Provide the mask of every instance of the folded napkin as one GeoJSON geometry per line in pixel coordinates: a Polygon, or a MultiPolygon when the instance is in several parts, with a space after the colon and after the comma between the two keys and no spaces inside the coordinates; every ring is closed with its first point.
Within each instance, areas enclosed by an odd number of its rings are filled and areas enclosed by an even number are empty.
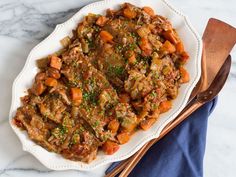
{"type": "MultiPolygon", "coordinates": [[[[133,170],[128,177],[203,177],[203,159],[205,150],[206,134],[208,118],[212,111],[213,111],[217,101],[215,98],[214,100],[206,104],[198,110],[191,115],[183,122],[152,147],[149,150],[145,156],[141,160],[133,170]]],[[[112,170],[119,162],[115,162],[106,170],[106,174],[107,173],[112,170]]]]}

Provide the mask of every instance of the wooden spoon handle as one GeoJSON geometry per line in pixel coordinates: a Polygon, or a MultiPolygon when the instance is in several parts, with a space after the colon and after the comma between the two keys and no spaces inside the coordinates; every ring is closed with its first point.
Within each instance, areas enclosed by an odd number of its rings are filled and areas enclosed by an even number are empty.
{"type": "Polygon", "coordinates": [[[104,176],[107,177],[114,177],[122,171],[126,166],[129,162],[129,160],[131,157],[121,162],[110,172],[106,175],[104,176]]]}
{"type": "Polygon", "coordinates": [[[154,139],[147,143],[135,154],[129,159],[127,164],[125,167],[125,168],[119,176],[120,177],[127,177],[140,160],[146,153],[152,145],[153,145],[162,138],[180,123],[184,120],[192,113],[202,106],[205,103],[199,102],[194,101],[188,105],[183,113],[178,116],[167,128],[163,130],[158,138],[154,139]]]}

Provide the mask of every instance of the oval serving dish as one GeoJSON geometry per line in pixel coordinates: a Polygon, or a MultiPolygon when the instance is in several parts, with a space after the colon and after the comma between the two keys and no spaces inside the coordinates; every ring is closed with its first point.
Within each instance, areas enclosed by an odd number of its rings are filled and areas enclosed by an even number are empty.
{"type": "Polygon", "coordinates": [[[159,1],[152,0],[148,1],[142,0],[118,0],[114,1],[108,0],[104,0],[90,4],[84,7],[65,23],[57,25],[54,31],[45,39],[35,47],[31,51],[27,59],[24,67],[13,83],[12,94],[12,102],[9,115],[9,121],[12,128],[19,138],[23,146],[23,150],[27,151],[34,155],[39,161],[47,167],[54,170],[65,170],[72,169],[88,171],[109,163],[122,160],[128,158],[141,148],[146,143],[152,139],[158,137],[163,128],[177,116],[185,106],[191,93],[191,92],[199,79],[201,74],[201,63],[202,43],[201,39],[192,26],[186,16],[185,16],[164,0],[157,0],[159,1]],[[190,75],[190,82],[181,86],[178,97],[173,102],[173,106],[171,110],[161,115],[157,122],[147,131],[139,131],[134,134],[129,142],[121,146],[121,148],[114,155],[106,155],[101,152],[99,152],[96,159],[89,164],[81,162],[70,161],[55,153],[49,152],[29,139],[27,133],[21,130],[12,124],[11,120],[20,104],[20,97],[25,95],[27,90],[31,85],[34,78],[38,70],[35,60],[46,56],[49,54],[53,53],[62,48],[60,40],[66,36],[71,35],[72,30],[76,28],[77,24],[81,21],[83,17],[89,13],[104,14],[105,10],[109,8],[114,9],[118,8],[118,6],[125,2],[129,2],[139,7],[148,6],[152,7],[156,13],[165,17],[170,21],[176,30],[184,44],[185,48],[189,55],[190,59],[187,64],[186,67],[190,75]]]}

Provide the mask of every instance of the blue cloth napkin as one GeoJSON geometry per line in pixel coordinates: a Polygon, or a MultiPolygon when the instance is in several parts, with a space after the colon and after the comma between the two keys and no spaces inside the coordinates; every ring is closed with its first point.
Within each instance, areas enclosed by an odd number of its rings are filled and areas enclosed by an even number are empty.
{"type": "MultiPolygon", "coordinates": [[[[128,177],[203,177],[203,159],[205,150],[206,134],[208,118],[212,111],[213,111],[217,101],[217,97],[214,100],[206,104],[191,115],[188,118],[152,147],[150,149],[133,170],[128,177]]],[[[109,167],[106,172],[107,173],[113,169],[120,162],[116,162],[109,167]]]]}

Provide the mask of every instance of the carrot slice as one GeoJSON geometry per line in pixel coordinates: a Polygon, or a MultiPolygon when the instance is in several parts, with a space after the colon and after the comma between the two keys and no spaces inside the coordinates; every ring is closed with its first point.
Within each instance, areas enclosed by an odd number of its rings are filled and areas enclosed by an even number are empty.
{"type": "Polygon", "coordinates": [[[101,27],[105,25],[105,24],[108,20],[108,18],[104,16],[101,16],[97,19],[96,24],[100,26],[101,26],[101,27]]]}
{"type": "Polygon", "coordinates": [[[181,54],[184,52],[184,47],[182,42],[178,42],[176,45],[176,51],[181,54]]]}
{"type": "Polygon", "coordinates": [[[56,69],[60,70],[60,69],[62,65],[61,59],[60,58],[56,56],[52,56],[50,62],[50,66],[56,69]]]}
{"type": "Polygon", "coordinates": [[[170,43],[167,39],[162,46],[162,50],[165,51],[167,51],[169,53],[174,53],[176,50],[175,46],[172,44],[171,45],[171,41],[170,43]]]}
{"type": "Polygon", "coordinates": [[[49,77],[45,80],[45,85],[52,87],[58,86],[57,85],[57,80],[53,78],[49,77]]]}
{"type": "Polygon", "coordinates": [[[130,140],[130,136],[129,133],[125,132],[123,132],[119,134],[118,133],[117,138],[120,144],[124,144],[128,142],[130,140]]]}
{"type": "Polygon", "coordinates": [[[141,9],[151,16],[154,16],[155,15],[154,10],[150,7],[146,6],[141,9]]]}
{"type": "Polygon", "coordinates": [[[71,88],[71,97],[73,101],[74,105],[79,106],[81,104],[83,95],[82,96],[82,92],[80,88],[71,88]]]}
{"type": "Polygon", "coordinates": [[[136,17],[137,15],[137,14],[134,9],[128,8],[129,7],[125,8],[123,12],[124,16],[130,19],[132,19],[136,17]]]}
{"type": "Polygon", "coordinates": [[[150,56],[152,52],[152,47],[147,38],[141,38],[141,40],[139,44],[139,45],[142,50],[144,55],[146,56],[150,56]]]}
{"type": "Polygon", "coordinates": [[[178,39],[174,32],[172,31],[174,30],[167,30],[169,31],[164,31],[163,34],[164,38],[174,44],[177,44],[178,43],[178,39]]]}
{"type": "Polygon", "coordinates": [[[186,69],[185,69],[182,67],[179,68],[179,69],[181,77],[181,81],[180,79],[181,83],[185,83],[189,82],[190,79],[189,74],[186,69]]]}
{"type": "Polygon", "coordinates": [[[103,41],[106,42],[111,42],[113,38],[113,36],[108,32],[103,30],[103,31],[100,32],[100,36],[103,41]]]}
{"type": "Polygon", "coordinates": [[[108,141],[105,142],[102,146],[103,151],[108,155],[112,155],[113,154],[117,151],[118,151],[119,147],[120,146],[116,143],[108,140],[108,141]]]}
{"type": "Polygon", "coordinates": [[[128,60],[129,64],[135,64],[136,62],[136,58],[134,52],[129,58],[128,60]]]}
{"type": "Polygon", "coordinates": [[[82,98],[82,92],[80,88],[71,88],[71,92],[72,100],[81,100],[82,98]]]}
{"type": "Polygon", "coordinates": [[[171,110],[172,105],[171,101],[166,100],[166,101],[161,102],[159,106],[159,110],[161,114],[162,113],[167,112],[170,108],[171,110]]]}
{"type": "Polygon", "coordinates": [[[185,52],[182,52],[181,57],[181,63],[184,64],[186,63],[189,58],[189,54],[188,56],[187,52],[183,51],[185,52]]]}
{"type": "Polygon", "coordinates": [[[109,131],[110,129],[112,133],[116,133],[118,131],[120,123],[118,123],[120,122],[115,119],[113,119],[113,120],[109,122],[108,127],[109,131]]]}

